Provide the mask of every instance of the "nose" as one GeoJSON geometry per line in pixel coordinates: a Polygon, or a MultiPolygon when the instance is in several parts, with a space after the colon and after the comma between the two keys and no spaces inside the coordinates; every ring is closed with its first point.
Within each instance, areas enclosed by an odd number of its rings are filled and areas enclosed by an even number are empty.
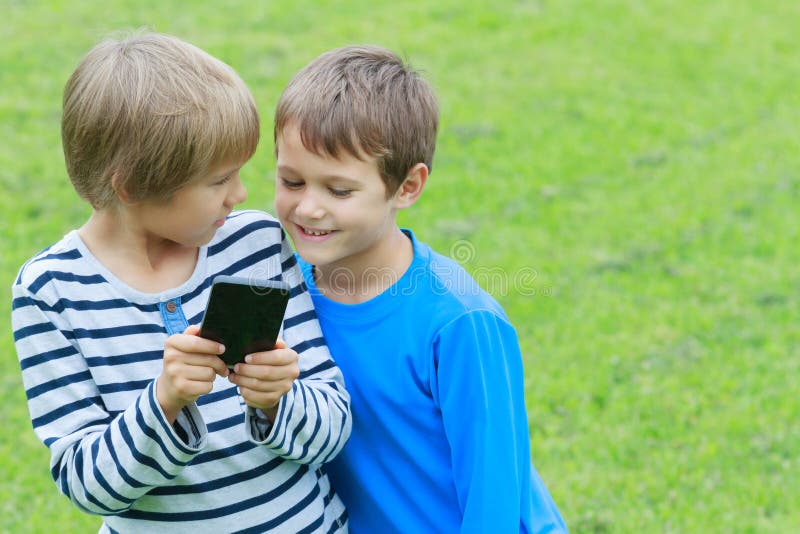
{"type": "Polygon", "coordinates": [[[306,190],[302,195],[295,209],[296,214],[302,218],[311,219],[321,219],[324,215],[324,210],[321,204],[312,192],[306,190]]]}
{"type": "Polygon", "coordinates": [[[237,175],[231,180],[226,201],[226,205],[231,208],[235,205],[243,203],[247,198],[247,191],[237,172],[237,175]]]}

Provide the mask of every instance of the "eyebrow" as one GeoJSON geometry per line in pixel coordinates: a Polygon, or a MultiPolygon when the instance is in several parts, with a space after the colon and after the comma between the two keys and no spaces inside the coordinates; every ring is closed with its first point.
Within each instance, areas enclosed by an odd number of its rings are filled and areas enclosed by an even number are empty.
{"type": "MultiPolygon", "coordinates": [[[[319,178],[330,180],[334,180],[354,184],[359,184],[358,180],[351,177],[346,176],[337,174],[323,174],[319,178]]],[[[285,165],[278,165],[277,170],[282,172],[286,172],[297,175],[302,177],[303,175],[291,166],[285,165]]]]}

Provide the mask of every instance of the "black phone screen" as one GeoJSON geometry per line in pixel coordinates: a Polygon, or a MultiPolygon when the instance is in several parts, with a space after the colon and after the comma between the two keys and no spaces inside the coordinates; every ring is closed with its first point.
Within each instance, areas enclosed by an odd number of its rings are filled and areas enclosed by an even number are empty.
{"type": "Polygon", "coordinates": [[[230,368],[243,360],[246,354],[273,349],[278,337],[289,298],[290,288],[287,283],[223,276],[214,278],[199,336],[225,344],[226,351],[220,356],[230,368]]]}

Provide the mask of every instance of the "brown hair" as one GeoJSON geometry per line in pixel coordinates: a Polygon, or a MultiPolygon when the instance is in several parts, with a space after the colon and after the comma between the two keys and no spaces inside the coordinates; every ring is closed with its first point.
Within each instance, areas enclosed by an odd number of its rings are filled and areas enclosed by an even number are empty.
{"type": "Polygon", "coordinates": [[[166,199],[183,186],[217,165],[237,160],[246,161],[254,154],[259,138],[259,118],[253,97],[242,80],[229,66],[198,48],[175,37],[153,33],[142,33],[119,39],[107,39],[94,46],[81,61],[66,84],[63,97],[62,140],[67,170],[76,191],[96,209],[108,207],[117,202],[117,191],[123,191],[131,201],[166,199]]]}
{"type": "Polygon", "coordinates": [[[303,145],[312,152],[337,157],[341,149],[363,161],[364,154],[377,158],[379,171],[387,189],[387,196],[391,196],[402,183],[413,166],[421,161],[431,169],[438,126],[438,104],[430,85],[421,75],[392,51],[376,46],[347,46],[323,53],[296,74],[284,90],[276,107],[274,129],[276,156],[278,151],[278,137],[290,122],[298,127],[303,145]]]}

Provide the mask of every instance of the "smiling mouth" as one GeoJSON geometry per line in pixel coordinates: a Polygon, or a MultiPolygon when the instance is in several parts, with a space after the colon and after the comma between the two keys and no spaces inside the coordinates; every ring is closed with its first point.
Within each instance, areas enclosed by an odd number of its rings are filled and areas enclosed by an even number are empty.
{"type": "Polygon", "coordinates": [[[316,236],[316,237],[328,235],[334,232],[330,230],[320,230],[309,228],[299,225],[297,225],[304,234],[311,236],[316,236]]]}

